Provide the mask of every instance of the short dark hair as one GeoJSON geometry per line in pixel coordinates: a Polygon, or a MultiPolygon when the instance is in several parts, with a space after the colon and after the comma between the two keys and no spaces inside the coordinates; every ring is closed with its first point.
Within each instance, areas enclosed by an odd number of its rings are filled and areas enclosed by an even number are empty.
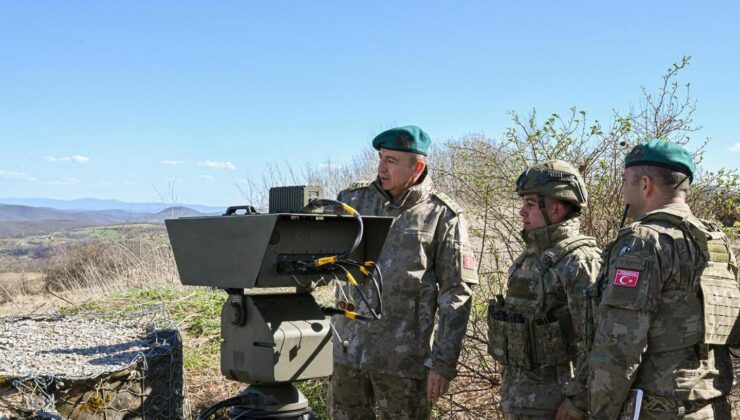
{"type": "Polygon", "coordinates": [[[581,216],[581,209],[576,205],[570,202],[555,198],[545,197],[546,199],[553,203],[561,204],[564,208],[566,213],[563,220],[571,219],[572,218],[581,216]]]}
{"type": "Polygon", "coordinates": [[[688,175],[684,173],[661,167],[655,166],[641,165],[635,167],[635,177],[633,181],[636,182],[641,176],[646,176],[656,183],[662,192],[673,197],[680,193],[687,194],[689,191],[690,180],[688,175]]]}

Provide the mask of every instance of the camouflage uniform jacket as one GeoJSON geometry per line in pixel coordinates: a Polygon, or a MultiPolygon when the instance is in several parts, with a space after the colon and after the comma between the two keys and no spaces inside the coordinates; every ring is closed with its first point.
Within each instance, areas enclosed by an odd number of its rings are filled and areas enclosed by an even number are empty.
{"type": "MultiPolygon", "coordinates": [[[[509,317],[520,316],[525,320],[540,321],[546,319],[557,323],[556,330],[561,337],[554,338],[564,345],[560,360],[546,362],[542,359],[558,351],[545,344],[549,332],[536,337],[527,346],[531,352],[529,366],[524,366],[520,363],[503,364],[501,408],[508,413],[537,415],[554,412],[565,397],[567,384],[571,383],[571,394],[581,398],[584,409],[586,405],[585,383],[587,375],[582,371],[578,372],[579,379],[573,382],[571,364],[576,364],[576,359],[583,361],[587,354],[585,329],[587,325],[585,292],[596,279],[600,266],[600,250],[596,248],[594,239],[579,234],[580,219],[574,218],[553,225],[522,232],[526,247],[510,269],[504,308],[509,317]],[[567,252],[557,261],[549,261],[560,250],[567,252]],[[576,243],[580,243],[573,249],[563,248],[576,243]]],[[[489,337],[493,342],[501,337],[489,337]]]]}
{"type": "MultiPolygon", "coordinates": [[[[387,216],[395,218],[378,260],[383,277],[383,312],[380,321],[359,322],[335,316],[333,322],[342,340],[350,342],[347,352],[336,339],[334,343],[334,359],[336,363],[350,367],[415,379],[426,379],[427,367],[450,379],[456,375],[456,367],[471,308],[471,285],[477,283],[477,265],[469,246],[467,228],[459,207],[447,196],[433,190],[431,178],[425,173],[422,181],[405,192],[396,202],[384,191],[377,181],[340,192],[338,199],[350,205],[364,215],[387,216]],[[435,315],[438,319],[435,335],[435,315]]],[[[367,310],[353,290],[339,283],[337,287],[337,299],[350,298],[362,314],[367,310]]],[[[365,287],[365,292],[372,302],[374,298],[371,287],[365,287]]]]}
{"type": "MultiPolygon", "coordinates": [[[[663,215],[672,215],[704,223],[693,217],[687,204],[677,203],[668,205],[643,215],[634,223],[620,230],[617,238],[603,253],[606,263],[603,267],[593,293],[596,302],[600,302],[597,310],[593,344],[589,362],[588,392],[592,419],[616,419],[631,388],[643,389],[645,396],[641,418],[652,418],[649,401],[665,404],[655,416],[665,415],[687,406],[686,402],[702,401],[726,395],[732,384],[733,378],[727,346],[702,345],[704,326],[701,294],[697,279],[701,263],[696,245],[677,225],[657,220],[663,215]]],[[[734,258],[728,246],[723,255],[728,263],[724,267],[734,266],[734,258]]]]}

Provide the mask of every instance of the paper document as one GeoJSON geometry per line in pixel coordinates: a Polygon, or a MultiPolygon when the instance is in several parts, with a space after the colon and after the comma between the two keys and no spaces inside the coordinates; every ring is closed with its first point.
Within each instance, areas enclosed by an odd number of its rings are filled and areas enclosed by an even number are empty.
{"type": "Polygon", "coordinates": [[[643,396],[643,391],[639,389],[631,389],[625,402],[620,415],[619,420],[638,420],[639,418],[643,396]]]}

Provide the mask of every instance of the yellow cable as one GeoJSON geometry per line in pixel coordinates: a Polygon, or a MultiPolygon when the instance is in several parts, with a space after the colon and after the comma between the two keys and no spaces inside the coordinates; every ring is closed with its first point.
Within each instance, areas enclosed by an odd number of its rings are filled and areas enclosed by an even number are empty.
{"type": "Polygon", "coordinates": [[[355,279],[349,271],[347,271],[346,274],[347,279],[351,284],[356,286],[357,284],[356,280],[355,279]]]}
{"type": "Polygon", "coordinates": [[[342,203],[342,207],[344,211],[353,216],[359,216],[359,214],[355,209],[351,207],[347,204],[346,203],[342,203]]]}
{"type": "Polygon", "coordinates": [[[315,264],[317,267],[323,265],[337,262],[337,256],[335,255],[336,256],[323,257],[316,260],[315,259],[315,264]]]}

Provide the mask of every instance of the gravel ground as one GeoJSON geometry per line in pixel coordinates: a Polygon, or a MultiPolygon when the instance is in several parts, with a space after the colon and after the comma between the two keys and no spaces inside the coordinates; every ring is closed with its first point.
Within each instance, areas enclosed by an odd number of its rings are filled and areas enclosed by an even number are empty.
{"type": "Polygon", "coordinates": [[[0,375],[9,378],[25,378],[38,376],[73,379],[86,378],[93,378],[103,374],[119,371],[133,363],[137,357],[147,352],[152,345],[145,340],[146,330],[145,326],[130,322],[124,323],[119,320],[108,320],[86,315],[56,316],[15,317],[0,319],[0,375]]]}

